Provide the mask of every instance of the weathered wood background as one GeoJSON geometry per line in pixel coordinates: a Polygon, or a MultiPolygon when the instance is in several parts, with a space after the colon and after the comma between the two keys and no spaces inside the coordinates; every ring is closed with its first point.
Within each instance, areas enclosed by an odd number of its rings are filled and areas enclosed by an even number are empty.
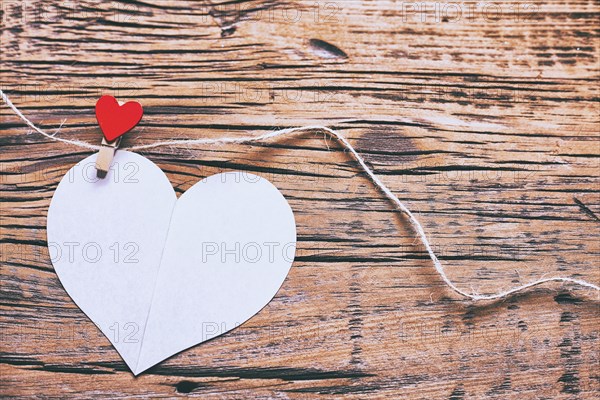
{"type": "MultiPolygon", "coordinates": [[[[26,116],[52,132],[66,119],[59,136],[99,143],[93,105],[101,93],[141,102],[147,112],[140,126],[126,138],[124,146],[167,139],[256,134],[284,127],[323,123],[343,132],[390,187],[421,219],[452,280],[463,289],[490,294],[543,276],[564,275],[600,283],[599,111],[598,86],[600,50],[597,1],[489,2],[320,1],[77,1],[2,1],[1,86],[26,116]]],[[[457,297],[442,282],[405,222],[370,184],[343,149],[316,132],[260,145],[157,149],[144,153],[165,171],[179,194],[203,177],[225,170],[246,170],[267,177],[282,191],[295,211],[299,237],[296,261],[280,292],[263,311],[236,330],[176,356],[134,379],[112,346],[67,296],[51,266],[46,245],[45,220],[51,197],[61,177],[74,164],[91,153],[48,140],[29,131],[5,105],[1,105],[1,166],[1,393],[2,397],[99,398],[200,396],[206,398],[305,398],[324,397],[444,399],[594,399],[600,395],[600,312],[597,294],[580,288],[551,284],[503,301],[477,304],[457,297]]]]}

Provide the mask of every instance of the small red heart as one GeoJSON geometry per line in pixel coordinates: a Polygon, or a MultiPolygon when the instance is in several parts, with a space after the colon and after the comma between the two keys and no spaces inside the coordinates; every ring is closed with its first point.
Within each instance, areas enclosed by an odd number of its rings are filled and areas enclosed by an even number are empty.
{"type": "Polygon", "coordinates": [[[143,109],[140,103],[133,101],[120,105],[114,96],[104,95],[96,102],[96,117],[104,136],[108,142],[112,142],[135,127],[139,122],[143,115],[143,109]]]}

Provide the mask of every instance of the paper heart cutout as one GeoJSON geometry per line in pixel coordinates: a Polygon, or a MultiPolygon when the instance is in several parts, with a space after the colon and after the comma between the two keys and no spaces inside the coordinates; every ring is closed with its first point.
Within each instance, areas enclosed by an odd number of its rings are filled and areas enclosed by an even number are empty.
{"type": "Polygon", "coordinates": [[[95,110],[98,123],[107,141],[111,142],[133,129],[139,122],[143,115],[143,109],[140,103],[132,101],[120,105],[114,96],[104,95],[97,101],[95,110]]]}
{"type": "Polygon", "coordinates": [[[274,297],[288,274],[295,254],[296,230],[292,210],[280,192],[267,180],[248,173],[236,172],[215,175],[198,182],[178,199],[165,174],[151,161],[134,153],[118,151],[106,179],[97,180],[94,167],[96,155],[90,156],[72,168],[61,181],[57,188],[48,211],[47,226],[48,247],[55,270],[69,295],[110,340],[135,375],[187,348],[227,332],[252,317],[274,297]]]}

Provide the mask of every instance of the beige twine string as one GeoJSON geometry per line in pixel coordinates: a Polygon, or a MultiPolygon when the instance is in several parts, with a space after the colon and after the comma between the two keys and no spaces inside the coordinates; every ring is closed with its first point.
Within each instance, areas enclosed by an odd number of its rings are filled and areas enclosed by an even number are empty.
{"type": "MultiPolygon", "coordinates": [[[[415,230],[433,263],[436,270],[442,279],[453,291],[462,296],[474,300],[490,300],[501,299],[523,290],[549,282],[565,282],[600,291],[600,287],[586,281],[565,277],[557,277],[543,278],[499,293],[488,295],[481,295],[473,293],[468,293],[458,288],[447,276],[441,263],[432,249],[429,241],[421,224],[413,214],[370,169],[362,157],[341,133],[324,126],[306,126],[279,130],[257,136],[237,137],[238,138],[226,137],[215,139],[187,139],[166,141],[126,148],[133,151],[150,149],[165,146],[192,145],[212,145],[233,143],[238,144],[245,144],[264,141],[278,137],[295,133],[313,131],[321,131],[325,132],[338,141],[349,151],[375,186],[394,204],[399,211],[406,215],[411,225],[415,230]]],[[[100,146],[78,141],[60,138],[55,136],[58,131],[53,134],[45,132],[36,126],[21,113],[1,89],[0,94],[5,103],[33,130],[53,140],[92,150],[98,150],[100,146]]]]}

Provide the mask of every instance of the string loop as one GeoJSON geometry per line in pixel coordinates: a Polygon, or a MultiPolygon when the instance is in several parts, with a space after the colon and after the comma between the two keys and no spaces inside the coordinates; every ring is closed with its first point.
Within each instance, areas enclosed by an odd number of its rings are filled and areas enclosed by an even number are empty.
{"type": "MultiPolygon", "coordinates": [[[[257,136],[235,137],[226,137],[214,139],[187,139],[166,141],[134,146],[125,149],[135,151],[146,150],[164,146],[195,145],[242,144],[249,144],[255,142],[260,142],[290,134],[313,131],[323,131],[343,145],[357,162],[373,184],[395,207],[399,211],[405,215],[425,248],[437,272],[446,285],[459,295],[472,300],[493,300],[505,298],[515,293],[549,282],[557,282],[570,283],[598,291],[600,291],[600,287],[586,281],[567,277],[552,277],[539,279],[517,287],[491,295],[482,295],[474,293],[469,293],[459,288],[448,278],[440,261],[432,249],[429,241],[421,224],[414,215],[399,199],[375,174],[367,165],[364,159],[354,148],[342,134],[328,127],[315,125],[278,130],[257,136]]],[[[25,117],[9,99],[1,89],[0,94],[5,103],[30,127],[35,131],[52,140],[88,149],[98,150],[100,146],[74,140],[68,140],[56,136],[57,132],[50,134],[42,130],[25,117]]]]}

